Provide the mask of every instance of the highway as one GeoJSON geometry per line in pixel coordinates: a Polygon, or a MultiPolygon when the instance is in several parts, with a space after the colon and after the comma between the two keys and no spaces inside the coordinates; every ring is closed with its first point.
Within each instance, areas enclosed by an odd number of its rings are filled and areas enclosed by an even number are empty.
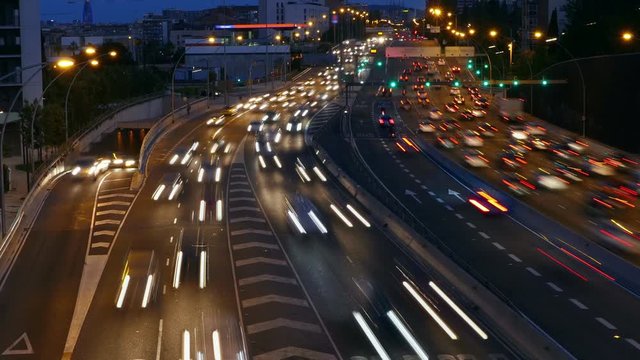
{"type": "MultiPolygon", "coordinates": [[[[375,96],[377,85],[365,85],[357,98],[350,117],[356,144],[366,163],[389,191],[382,191],[372,185],[371,176],[358,168],[349,155],[349,145],[345,142],[333,140],[336,132],[321,141],[329,153],[363,185],[379,196],[396,203],[401,203],[401,210],[409,214],[422,230],[450,249],[460,262],[470,267],[542,329],[549,334],[577,358],[606,358],[614,355],[620,358],[633,358],[638,356],[640,336],[634,326],[638,319],[629,309],[638,308],[638,299],[610,280],[588,258],[568,246],[562,248],[553,246],[542,237],[506,216],[484,216],[465,201],[472,193],[420,153],[402,153],[377,125],[379,101],[375,96]]],[[[390,59],[387,78],[382,67],[373,70],[369,81],[376,84],[389,81],[389,76],[395,77],[404,67],[400,60],[390,59]]],[[[416,116],[400,111],[400,129],[407,127],[406,136],[413,137],[409,130],[417,128],[416,116]]]]}

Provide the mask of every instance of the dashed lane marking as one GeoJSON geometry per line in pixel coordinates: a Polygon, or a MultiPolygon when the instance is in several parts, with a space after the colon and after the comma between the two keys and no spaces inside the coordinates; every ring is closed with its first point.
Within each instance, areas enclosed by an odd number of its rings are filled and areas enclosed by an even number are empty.
{"type": "Polygon", "coordinates": [[[261,275],[254,276],[243,278],[238,280],[238,284],[241,286],[244,286],[266,281],[276,282],[286,284],[297,285],[297,281],[293,278],[286,277],[267,274],[263,274],[261,275]]]}
{"type": "Polygon", "coordinates": [[[93,232],[93,236],[113,236],[115,235],[115,231],[105,230],[100,230],[102,231],[97,231],[93,232]]]}
{"type": "Polygon", "coordinates": [[[451,205],[446,205],[445,208],[450,211],[454,211],[453,207],[449,206],[451,205]]]}
{"type": "Polygon", "coordinates": [[[307,301],[303,299],[284,296],[277,295],[273,294],[268,295],[242,300],[242,304],[243,308],[251,307],[274,302],[292,305],[306,307],[310,307],[307,301]]]}
{"type": "Polygon", "coordinates": [[[485,239],[490,239],[490,236],[483,232],[478,232],[479,235],[485,239]]]}
{"type": "Polygon", "coordinates": [[[131,202],[121,201],[111,201],[109,202],[99,203],[98,202],[97,207],[116,206],[128,206],[132,203],[131,202]]]}
{"type": "Polygon", "coordinates": [[[530,272],[532,274],[537,277],[539,277],[542,275],[534,269],[530,267],[527,267],[526,270],[530,272]]]}
{"type": "Polygon", "coordinates": [[[497,248],[500,250],[505,250],[505,247],[501,245],[501,244],[497,242],[493,242],[492,244],[497,248]]]}
{"type": "Polygon", "coordinates": [[[639,343],[635,340],[631,338],[626,338],[625,340],[634,347],[638,350],[640,350],[640,343],[639,343]]]}
{"type": "Polygon", "coordinates": [[[477,228],[476,227],[476,225],[470,222],[467,222],[466,225],[473,229],[477,228]]]}
{"type": "Polygon", "coordinates": [[[108,194],[106,195],[99,195],[98,197],[99,201],[101,199],[105,199],[117,197],[123,197],[134,198],[135,196],[135,194],[108,194]]]}
{"type": "Polygon", "coordinates": [[[110,247],[110,243],[108,242],[96,242],[91,244],[91,248],[104,248],[108,249],[110,247]]]}
{"type": "Polygon", "coordinates": [[[94,223],[96,226],[105,225],[118,225],[120,224],[120,220],[114,220],[108,219],[106,220],[99,220],[94,223]]]}
{"type": "Polygon", "coordinates": [[[123,215],[127,212],[123,210],[103,210],[105,211],[100,211],[96,212],[96,216],[109,215],[123,215]]]}
{"type": "Polygon", "coordinates": [[[253,334],[269,330],[280,327],[287,327],[300,330],[317,333],[321,333],[322,331],[319,325],[298,321],[296,321],[284,318],[278,318],[273,320],[247,325],[247,330],[248,334],[253,334]]]}
{"type": "Polygon", "coordinates": [[[439,203],[444,203],[444,200],[440,198],[436,198],[436,201],[439,203]]]}
{"type": "Polygon", "coordinates": [[[230,203],[231,202],[240,201],[251,201],[255,202],[256,201],[255,198],[251,197],[232,197],[234,198],[229,198],[230,203]]]}
{"type": "Polygon", "coordinates": [[[263,257],[255,257],[253,258],[238,260],[235,263],[236,267],[244,266],[262,263],[265,264],[277,265],[282,266],[286,266],[288,265],[286,261],[278,259],[275,259],[263,257]]]}
{"type": "Polygon", "coordinates": [[[607,328],[611,330],[615,330],[618,328],[616,327],[605,319],[601,317],[596,317],[595,319],[607,328]]]}
{"type": "Polygon", "coordinates": [[[462,214],[456,213],[455,216],[459,219],[464,219],[464,216],[460,215],[462,214]]]}
{"type": "Polygon", "coordinates": [[[578,300],[573,298],[570,298],[569,301],[579,308],[583,310],[587,310],[588,308],[587,306],[582,303],[578,300]]]}
{"type": "Polygon", "coordinates": [[[244,211],[251,211],[260,212],[260,209],[256,207],[253,207],[243,206],[241,207],[230,207],[228,210],[231,212],[244,211]]]}
{"type": "Polygon", "coordinates": [[[551,288],[557,292],[563,292],[563,289],[562,289],[558,286],[555,284],[551,282],[547,282],[546,284],[551,288]]]}
{"type": "Polygon", "coordinates": [[[508,254],[509,257],[515,261],[519,263],[523,262],[522,261],[520,258],[513,254],[508,254]]]}
{"type": "Polygon", "coordinates": [[[238,244],[233,245],[233,249],[236,250],[240,250],[252,248],[263,248],[277,250],[281,249],[277,245],[269,243],[261,242],[248,242],[244,243],[238,244]]]}

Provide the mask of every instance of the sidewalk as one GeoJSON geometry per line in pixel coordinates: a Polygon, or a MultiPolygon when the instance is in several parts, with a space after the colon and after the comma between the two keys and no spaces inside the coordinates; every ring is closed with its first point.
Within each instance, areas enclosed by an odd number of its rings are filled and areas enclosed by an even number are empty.
{"type": "Polygon", "coordinates": [[[18,210],[24,201],[28,193],[27,186],[27,175],[26,171],[16,169],[16,165],[22,164],[23,160],[21,156],[16,156],[3,159],[5,165],[9,166],[11,173],[10,178],[11,182],[9,191],[5,192],[6,214],[7,225],[10,225],[16,217],[18,210]]]}

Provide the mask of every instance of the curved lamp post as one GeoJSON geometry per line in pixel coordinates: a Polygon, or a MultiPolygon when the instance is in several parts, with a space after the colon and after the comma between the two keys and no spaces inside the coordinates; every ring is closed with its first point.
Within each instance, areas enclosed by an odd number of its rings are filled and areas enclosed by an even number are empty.
{"type": "MultiPolygon", "coordinates": [[[[4,179],[4,158],[3,154],[4,136],[6,132],[6,127],[9,114],[12,112],[18,99],[22,94],[25,84],[29,83],[39,72],[34,72],[22,85],[14,97],[8,110],[5,114],[2,125],[2,130],[0,136],[0,203],[1,211],[0,218],[1,224],[0,226],[3,237],[6,233],[6,215],[4,179]]],[[[56,62],[56,66],[62,69],[66,69],[75,65],[74,61],[70,59],[62,59],[56,62]]],[[[26,68],[36,68],[39,66],[40,70],[50,64],[47,62],[36,65],[29,66],[26,68]]],[[[19,69],[11,73],[6,76],[12,76],[19,72],[23,71],[23,69],[19,69]]]]}

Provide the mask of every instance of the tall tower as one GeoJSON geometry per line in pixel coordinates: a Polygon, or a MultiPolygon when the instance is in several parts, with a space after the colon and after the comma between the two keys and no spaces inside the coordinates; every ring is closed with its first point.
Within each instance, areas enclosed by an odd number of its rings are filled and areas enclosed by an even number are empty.
{"type": "Polygon", "coordinates": [[[93,14],[91,5],[90,0],[85,0],[83,8],[82,21],[83,24],[93,24],[93,14]]]}

